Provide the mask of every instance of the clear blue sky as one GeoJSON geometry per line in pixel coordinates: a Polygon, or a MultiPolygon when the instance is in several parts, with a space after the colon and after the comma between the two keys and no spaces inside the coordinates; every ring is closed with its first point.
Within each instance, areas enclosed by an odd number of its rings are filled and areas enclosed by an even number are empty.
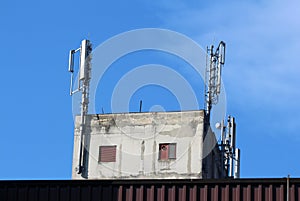
{"type": "MultiPolygon", "coordinates": [[[[134,29],[150,27],[170,29],[185,34],[204,47],[211,44],[216,44],[223,39],[227,45],[226,60],[223,77],[227,95],[227,113],[235,116],[237,123],[237,143],[242,152],[241,177],[283,177],[290,173],[292,177],[300,177],[299,142],[300,108],[298,103],[300,99],[300,70],[298,61],[300,49],[300,2],[296,0],[280,1],[257,0],[204,3],[197,1],[184,2],[175,0],[147,1],[34,1],[1,1],[0,6],[1,46],[0,50],[1,84],[0,150],[1,156],[0,179],[71,179],[73,136],[72,102],[68,94],[69,86],[69,75],[67,71],[69,49],[78,47],[82,39],[89,38],[96,47],[107,39],[122,32],[134,29]]],[[[145,95],[151,92],[150,87],[134,95],[141,96],[151,104],[153,100],[145,95]]],[[[169,99],[173,96],[167,92],[169,99]]]]}

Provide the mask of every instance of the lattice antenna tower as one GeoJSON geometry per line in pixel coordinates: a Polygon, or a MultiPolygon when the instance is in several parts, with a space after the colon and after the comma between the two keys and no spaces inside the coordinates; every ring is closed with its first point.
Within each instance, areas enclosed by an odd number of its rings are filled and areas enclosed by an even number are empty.
{"type": "MultiPolygon", "coordinates": [[[[221,90],[221,79],[222,69],[225,62],[225,44],[222,40],[214,52],[214,45],[207,49],[207,60],[206,65],[205,86],[205,104],[207,123],[208,121],[207,127],[210,123],[210,115],[212,106],[218,103],[221,90]]],[[[225,126],[223,120],[218,126],[216,125],[217,128],[221,129],[221,141],[220,148],[221,146],[222,169],[225,170],[225,176],[230,177],[239,178],[240,174],[240,149],[236,148],[236,127],[235,118],[229,115],[227,121],[227,126],[225,126]]]]}
{"type": "Polygon", "coordinates": [[[206,114],[209,118],[212,107],[212,105],[214,105],[218,103],[219,96],[221,89],[221,76],[222,68],[225,62],[225,42],[221,41],[218,46],[216,50],[214,52],[214,48],[213,44],[210,48],[207,48],[207,58],[206,67],[205,94],[206,104],[205,108],[206,110],[206,114]]]}

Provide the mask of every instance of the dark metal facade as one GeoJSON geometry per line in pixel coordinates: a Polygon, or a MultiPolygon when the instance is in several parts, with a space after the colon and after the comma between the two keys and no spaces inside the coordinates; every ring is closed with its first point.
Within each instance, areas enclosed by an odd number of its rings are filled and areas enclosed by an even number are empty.
{"type": "Polygon", "coordinates": [[[290,201],[300,201],[300,179],[289,179],[284,178],[280,179],[251,179],[207,180],[75,180],[25,181],[0,181],[0,201],[83,201],[98,201],[102,200],[131,201],[137,200],[142,201],[153,201],[155,200],[162,201],[166,200],[171,201],[183,201],[187,200],[194,201],[198,200],[205,201],[264,201],[286,201],[288,196],[290,201]],[[287,192],[287,185],[289,188],[287,192]]]}

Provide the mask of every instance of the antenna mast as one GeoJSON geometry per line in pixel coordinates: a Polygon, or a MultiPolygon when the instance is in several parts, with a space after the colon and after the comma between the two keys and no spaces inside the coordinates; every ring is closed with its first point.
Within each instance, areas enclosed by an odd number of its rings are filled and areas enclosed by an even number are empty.
{"type": "MultiPolygon", "coordinates": [[[[225,62],[225,44],[222,40],[215,51],[213,45],[209,48],[207,48],[207,59],[205,81],[205,99],[206,118],[206,122],[205,126],[207,131],[210,124],[210,116],[211,110],[213,105],[217,104],[221,90],[221,74],[223,66],[225,62]]],[[[221,133],[221,151],[222,165],[222,169],[225,170],[225,175],[228,177],[240,178],[240,149],[236,148],[236,126],[234,117],[229,116],[227,122],[227,126],[225,126],[223,119],[220,125],[221,133]]]]}
{"type": "Polygon", "coordinates": [[[222,169],[225,170],[225,174],[227,177],[234,178],[239,178],[240,176],[240,149],[236,147],[236,127],[235,118],[231,116],[228,116],[227,123],[227,125],[224,125],[224,120],[220,123],[216,124],[216,128],[221,129],[221,143],[218,145],[222,148],[221,149],[222,169]]]}
{"type": "Polygon", "coordinates": [[[75,50],[70,50],[69,59],[69,71],[71,74],[70,89],[70,93],[71,97],[74,93],[79,92],[81,92],[82,96],[81,101],[80,126],[79,135],[79,144],[78,161],[78,165],[76,169],[77,174],[81,174],[83,170],[83,159],[84,137],[85,123],[87,112],[88,114],[89,93],[89,89],[91,66],[91,58],[92,46],[89,40],[83,40],[81,43],[81,47],[75,50]],[[78,84],[77,88],[73,91],[74,73],[74,54],[79,51],[80,51],[79,63],[79,71],[78,84]]]}
{"type": "Polygon", "coordinates": [[[212,107],[213,104],[217,104],[219,95],[221,90],[221,74],[222,68],[225,62],[225,42],[221,41],[218,46],[215,52],[213,44],[210,48],[207,48],[207,55],[209,55],[209,61],[207,58],[206,71],[206,85],[205,89],[206,109],[206,114],[210,119],[210,114],[212,107]]]}

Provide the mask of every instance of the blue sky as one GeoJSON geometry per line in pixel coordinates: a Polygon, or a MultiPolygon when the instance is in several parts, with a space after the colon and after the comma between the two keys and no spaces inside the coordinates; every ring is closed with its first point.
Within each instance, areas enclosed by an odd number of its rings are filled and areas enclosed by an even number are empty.
{"type": "MultiPolygon", "coordinates": [[[[241,177],[283,177],[290,173],[292,177],[300,177],[299,145],[300,141],[299,129],[300,115],[299,99],[300,73],[298,60],[300,49],[300,2],[296,0],[278,1],[262,0],[251,1],[209,2],[168,0],[156,1],[84,1],[19,1],[1,1],[0,6],[1,46],[0,50],[1,66],[1,115],[0,119],[1,131],[0,150],[2,160],[0,170],[0,179],[71,179],[73,136],[72,102],[69,94],[68,53],[70,49],[78,47],[82,39],[89,38],[95,47],[114,35],[130,30],[149,27],[170,29],[184,34],[196,41],[203,47],[223,40],[227,43],[226,60],[223,76],[227,97],[227,113],[235,116],[237,123],[237,143],[242,152],[241,169],[241,177]]],[[[145,96],[152,90],[147,88],[134,95],[141,96],[148,101],[151,108],[152,98],[145,96]]],[[[172,95],[166,92],[167,96],[172,100],[172,95]]],[[[149,61],[151,57],[145,58],[145,63],[149,61]]],[[[197,84],[195,89],[202,89],[197,84]]]]}

